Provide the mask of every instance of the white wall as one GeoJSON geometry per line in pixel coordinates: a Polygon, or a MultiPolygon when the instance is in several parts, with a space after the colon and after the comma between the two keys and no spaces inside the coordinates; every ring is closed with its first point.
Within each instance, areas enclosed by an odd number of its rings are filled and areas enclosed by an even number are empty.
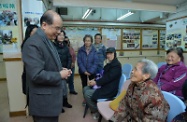
{"type": "Polygon", "coordinates": [[[5,61],[6,74],[7,80],[8,93],[9,103],[10,112],[14,112],[23,111],[26,109],[24,109],[26,104],[26,100],[25,96],[22,92],[22,88],[21,75],[23,71],[23,65],[21,60],[19,61],[5,61]]]}
{"type": "Polygon", "coordinates": [[[0,54],[0,79],[2,79],[6,78],[5,64],[3,60],[3,55],[0,54]]]}

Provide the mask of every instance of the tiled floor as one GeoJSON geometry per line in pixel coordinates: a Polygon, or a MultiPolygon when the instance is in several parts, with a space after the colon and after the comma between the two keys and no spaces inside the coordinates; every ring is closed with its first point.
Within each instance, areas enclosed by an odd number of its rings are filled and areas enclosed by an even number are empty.
{"type": "MultiPolygon", "coordinates": [[[[76,91],[80,94],[76,95],[69,95],[68,98],[69,104],[70,102],[73,106],[73,108],[64,108],[66,113],[60,114],[59,121],[60,122],[96,122],[98,121],[93,119],[91,114],[89,110],[85,118],[83,118],[84,107],[82,105],[83,98],[82,94],[82,90],[80,78],[81,77],[77,76],[75,78],[75,83],[76,91]]],[[[0,122],[33,122],[32,117],[28,116],[29,117],[23,116],[17,117],[13,117],[9,118],[9,110],[8,101],[7,90],[7,86],[6,82],[0,82],[0,122]]],[[[106,122],[104,119],[102,122],[106,122]]]]}

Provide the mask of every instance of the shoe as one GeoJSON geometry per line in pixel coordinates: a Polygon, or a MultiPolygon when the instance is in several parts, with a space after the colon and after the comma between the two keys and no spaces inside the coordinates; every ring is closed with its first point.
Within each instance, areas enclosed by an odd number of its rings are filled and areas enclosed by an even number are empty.
{"type": "Polygon", "coordinates": [[[63,100],[63,107],[72,108],[72,105],[68,103],[67,98],[68,97],[64,97],[63,100]]]}
{"type": "Polygon", "coordinates": [[[77,95],[78,93],[75,91],[70,91],[70,95],[71,94],[77,95]]]}
{"type": "Polygon", "coordinates": [[[92,113],[94,114],[92,115],[94,120],[98,120],[99,118],[99,113],[98,112],[94,112],[96,113],[92,113]]]}
{"type": "Polygon", "coordinates": [[[65,111],[62,107],[61,113],[64,113],[65,111]]]}
{"type": "Polygon", "coordinates": [[[68,103],[66,104],[64,104],[63,107],[72,108],[72,105],[68,103]]]}

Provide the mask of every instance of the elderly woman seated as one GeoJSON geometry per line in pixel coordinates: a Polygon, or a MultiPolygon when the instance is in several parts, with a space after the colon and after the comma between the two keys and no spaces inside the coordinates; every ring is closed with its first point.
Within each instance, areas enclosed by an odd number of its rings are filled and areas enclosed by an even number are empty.
{"type": "Polygon", "coordinates": [[[90,80],[88,83],[89,86],[84,87],[84,97],[88,106],[89,106],[90,110],[94,113],[93,116],[95,118],[99,117],[98,116],[97,111],[97,107],[96,102],[97,104],[97,99],[107,98],[110,99],[115,97],[118,91],[118,86],[122,72],[121,68],[121,64],[118,60],[116,56],[116,52],[115,48],[111,47],[109,47],[106,51],[106,55],[108,62],[104,67],[104,70],[102,78],[95,80],[97,79],[90,80]],[[102,87],[98,89],[95,89],[92,87],[96,85],[102,87]]]}
{"type": "Polygon", "coordinates": [[[128,88],[125,96],[120,103],[118,109],[114,114],[115,115],[111,118],[116,122],[164,122],[166,119],[169,110],[169,106],[164,97],[162,93],[158,87],[151,79],[152,79],[156,76],[158,69],[156,65],[156,64],[151,61],[146,59],[142,59],[137,63],[132,72],[131,79],[131,83],[128,88]]]}
{"type": "Polygon", "coordinates": [[[167,52],[166,60],[167,64],[164,65],[159,68],[157,75],[154,80],[154,81],[158,86],[161,90],[169,92],[177,96],[182,99],[183,99],[182,90],[182,83],[183,85],[186,78],[187,80],[187,69],[183,61],[184,61],[183,52],[182,48],[178,48],[180,47],[176,48],[172,48],[168,50],[167,50],[166,54],[167,52]]]}

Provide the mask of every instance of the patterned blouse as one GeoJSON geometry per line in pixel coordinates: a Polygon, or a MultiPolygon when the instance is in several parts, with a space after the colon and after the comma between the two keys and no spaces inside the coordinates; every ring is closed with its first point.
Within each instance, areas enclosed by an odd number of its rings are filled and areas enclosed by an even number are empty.
{"type": "Polygon", "coordinates": [[[180,114],[175,117],[172,121],[173,122],[187,122],[187,112],[184,112],[180,114]]]}
{"type": "Polygon", "coordinates": [[[112,119],[115,122],[165,122],[169,111],[169,106],[162,93],[157,86],[152,80],[148,80],[143,82],[138,83],[134,83],[132,82],[129,86],[126,94],[124,98],[120,103],[117,113],[116,111],[112,119]]]}

